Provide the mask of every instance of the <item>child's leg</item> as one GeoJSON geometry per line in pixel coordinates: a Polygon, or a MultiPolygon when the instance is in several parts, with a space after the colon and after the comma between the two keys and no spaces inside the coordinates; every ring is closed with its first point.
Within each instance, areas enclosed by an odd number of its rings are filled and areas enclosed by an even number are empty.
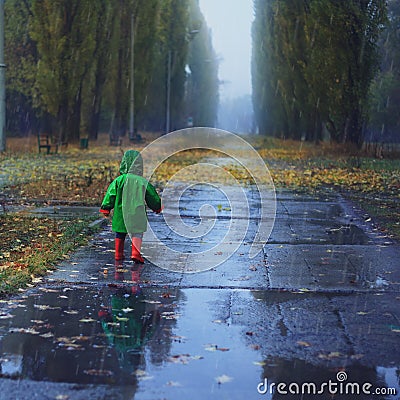
{"type": "Polygon", "coordinates": [[[144,263],[144,260],[140,253],[141,251],[142,240],[143,234],[141,233],[137,233],[139,234],[133,234],[131,235],[132,239],[132,250],[131,257],[133,261],[140,263],[144,263]]]}
{"type": "Polygon", "coordinates": [[[124,243],[126,235],[126,233],[124,233],[116,232],[115,243],[115,260],[120,261],[118,260],[123,260],[124,256],[124,243]]]}

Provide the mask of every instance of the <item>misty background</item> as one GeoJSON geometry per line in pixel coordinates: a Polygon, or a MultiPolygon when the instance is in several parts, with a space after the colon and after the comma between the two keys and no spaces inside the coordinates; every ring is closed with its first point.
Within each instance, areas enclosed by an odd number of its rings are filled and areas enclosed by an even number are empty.
{"type": "Polygon", "coordinates": [[[252,49],[251,28],[254,18],[253,0],[199,0],[200,8],[210,29],[213,46],[219,61],[220,102],[218,110],[217,124],[218,128],[238,133],[245,133],[252,132],[254,128],[252,99],[251,98],[251,55],[252,49]]]}

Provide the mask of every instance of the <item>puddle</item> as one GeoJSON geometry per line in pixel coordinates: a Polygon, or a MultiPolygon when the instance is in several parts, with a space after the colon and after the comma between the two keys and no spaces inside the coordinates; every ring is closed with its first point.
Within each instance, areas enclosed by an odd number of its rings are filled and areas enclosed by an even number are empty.
{"type": "MultiPolygon", "coordinates": [[[[143,349],[147,342],[152,341],[167,350],[170,345],[171,338],[170,331],[176,317],[176,296],[164,293],[161,289],[143,291],[138,285],[124,286],[113,285],[99,289],[84,287],[45,288],[32,294],[21,300],[11,301],[7,304],[8,312],[2,314],[0,326],[1,338],[1,372],[4,376],[61,382],[131,384],[135,379],[135,371],[143,368],[143,349]]],[[[159,358],[157,353],[153,359],[159,358]]]]}
{"type": "Polygon", "coordinates": [[[327,232],[333,244],[338,245],[364,245],[369,244],[370,240],[367,236],[362,229],[353,224],[345,225],[335,228],[328,229],[327,232]]]}
{"type": "Polygon", "coordinates": [[[51,206],[47,207],[40,207],[29,210],[29,213],[35,216],[42,217],[60,218],[77,217],[84,217],[90,215],[99,215],[99,207],[69,206],[51,206]]]}
{"type": "MultiPolygon", "coordinates": [[[[339,370],[347,373],[347,382],[370,383],[374,388],[394,387],[399,390],[398,376],[400,363],[397,353],[386,344],[384,351],[378,342],[374,349],[375,359],[364,352],[370,345],[367,339],[375,342],[376,336],[355,337],[351,345],[342,325],[350,332],[352,327],[347,325],[345,312],[352,306],[350,320],[354,321],[354,312],[366,302],[365,298],[302,293],[237,290],[177,289],[146,287],[133,283],[129,285],[46,287],[17,299],[3,302],[0,317],[0,365],[2,377],[83,384],[103,384],[134,387],[135,399],[171,398],[210,399],[302,398],[287,393],[284,397],[269,392],[270,385],[311,382],[320,388],[323,383],[331,381],[336,382],[339,370]],[[338,313],[343,314],[341,324],[338,319],[338,313]]],[[[333,398],[346,399],[351,397],[339,393],[333,398]]],[[[365,321],[371,330],[377,330],[369,320],[365,321]]],[[[367,331],[361,323],[355,330],[367,331]]],[[[375,312],[379,314],[379,303],[375,302],[375,312]]],[[[359,314],[360,320],[368,317],[359,314]]]]}

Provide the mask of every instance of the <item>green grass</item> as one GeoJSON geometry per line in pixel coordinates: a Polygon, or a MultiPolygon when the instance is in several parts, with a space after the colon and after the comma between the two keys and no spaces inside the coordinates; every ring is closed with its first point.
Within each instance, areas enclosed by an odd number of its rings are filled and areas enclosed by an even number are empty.
{"type": "Polygon", "coordinates": [[[48,218],[40,218],[15,215],[1,215],[0,222],[2,227],[8,227],[8,229],[0,229],[0,238],[2,245],[0,256],[0,295],[4,296],[15,292],[19,289],[27,287],[52,270],[59,261],[67,258],[69,253],[78,247],[87,243],[88,239],[94,232],[94,228],[89,228],[89,224],[94,218],[62,220],[56,220],[48,218]]]}

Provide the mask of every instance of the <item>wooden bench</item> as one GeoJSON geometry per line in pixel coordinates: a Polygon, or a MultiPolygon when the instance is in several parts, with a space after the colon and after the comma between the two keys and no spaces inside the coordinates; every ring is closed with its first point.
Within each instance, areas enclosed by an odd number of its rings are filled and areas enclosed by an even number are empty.
{"type": "Polygon", "coordinates": [[[57,155],[58,151],[59,144],[54,142],[50,136],[46,134],[39,134],[38,137],[38,147],[39,153],[41,153],[41,149],[46,149],[46,154],[51,154],[51,150],[53,150],[52,153],[57,155]]]}
{"type": "Polygon", "coordinates": [[[53,144],[50,136],[46,134],[39,134],[38,137],[38,147],[39,153],[41,153],[41,149],[45,149],[47,154],[50,154],[52,149],[53,149],[53,153],[57,154],[58,150],[58,144],[53,144]]]}

